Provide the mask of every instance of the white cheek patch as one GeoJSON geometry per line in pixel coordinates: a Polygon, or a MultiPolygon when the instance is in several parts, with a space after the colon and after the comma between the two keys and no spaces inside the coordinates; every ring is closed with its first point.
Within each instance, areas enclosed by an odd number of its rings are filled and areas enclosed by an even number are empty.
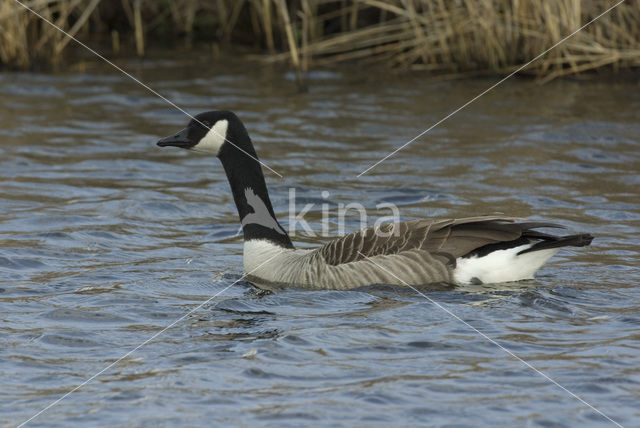
{"type": "Polygon", "coordinates": [[[192,150],[201,152],[212,153],[217,155],[221,147],[225,141],[228,126],[228,122],[226,119],[217,121],[214,125],[200,141],[196,145],[192,147],[192,150]]]}

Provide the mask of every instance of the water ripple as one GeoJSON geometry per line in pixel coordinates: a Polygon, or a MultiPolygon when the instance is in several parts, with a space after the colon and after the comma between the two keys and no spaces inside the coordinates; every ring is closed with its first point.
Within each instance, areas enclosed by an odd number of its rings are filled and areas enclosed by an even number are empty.
{"type": "MultiPolygon", "coordinates": [[[[0,136],[0,314],[0,378],[0,421],[13,427],[142,343],[148,343],[34,421],[33,426],[198,426],[221,425],[264,426],[334,425],[339,426],[611,426],[605,419],[470,329],[478,329],[625,426],[639,421],[640,303],[638,168],[639,138],[637,85],[632,82],[560,81],[543,86],[512,79],[360,178],[355,175],[490,85],[486,79],[426,84],[420,76],[385,77],[384,86],[342,70],[309,73],[309,93],[296,94],[291,74],[228,60],[213,63],[198,58],[181,61],[147,59],[122,63],[192,113],[211,108],[235,109],[245,121],[262,158],[286,177],[281,180],[267,174],[276,213],[287,223],[289,187],[296,186],[296,209],[313,204],[308,219],[313,230],[322,229],[322,203],[334,212],[341,203],[359,202],[371,210],[384,201],[396,203],[405,218],[472,215],[498,212],[560,222],[575,232],[590,231],[597,236],[591,248],[561,252],[534,280],[511,284],[458,287],[438,285],[420,290],[466,323],[406,288],[378,286],[348,291],[258,290],[242,280],[242,244],[229,187],[217,159],[154,146],[154,141],[184,125],[189,118],[110,70],[96,65],[93,73],[0,73],[0,136]]],[[[316,245],[320,237],[298,236],[301,246],[316,245]]],[[[347,218],[347,231],[359,227],[356,217],[347,218]]],[[[336,216],[328,218],[332,234],[338,233],[336,216]]]]}

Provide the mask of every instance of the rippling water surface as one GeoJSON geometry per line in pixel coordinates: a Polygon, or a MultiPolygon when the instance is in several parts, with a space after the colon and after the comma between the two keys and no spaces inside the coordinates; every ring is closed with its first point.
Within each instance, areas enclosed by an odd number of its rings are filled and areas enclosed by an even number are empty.
{"type": "MultiPolygon", "coordinates": [[[[285,290],[274,294],[258,291],[241,279],[243,254],[236,213],[223,171],[216,158],[154,146],[157,139],[184,127],[187,117],[138,85],[99,63],[82,72],[55,74],[0,73],[0,420],[4,426],[17,426],[136,347],[140,347],[30,422],[29,426],[294,426],[325,424],[348,426],[615,426],[572,393],[624,426],[640,426],[640,282],[638,243],[640,228],[640,86],[638,81],[558,81],[541,87],[528,80],[511,79],[362,177],[358,173],[490,85],[495,79],[433,83],[414,75],[362,77],[362,72],[320,72],[310,75],[308,94],[297,94],[289,74],[223,59],[218,65],[187,59],[121,64],[192,114],[215,108],[236,110],[245,122],[263,160],[285,178],[266,173],[276,211],[287,226],[290,187],[295,187],[297,208],[314,203],[307,218],[315,231],[322,228],[322,203],[330,203],[330,234],[338,234],[337,204],[359,202],[374,212],[377,204],[390,201],[400,207],[403,218],[462,216],[498,212],[560,222],[576,232],[589,231],[597,237],[591,247],[560,252],[532,281],[497,286],[439,287],[423,291],[442,307],[408,289],[377,287],[348,291],[285,290]],[[559,387],[500,348],[506,348],[567,389],[559,387]],[[461,320],[495,341],[491,343],[461,320]]],[[[303,246],[321,242],[323,237],[296,236],[303,246]]],[[[357,218],[349,216],[347,230],[358,228],[357,218]]]]}

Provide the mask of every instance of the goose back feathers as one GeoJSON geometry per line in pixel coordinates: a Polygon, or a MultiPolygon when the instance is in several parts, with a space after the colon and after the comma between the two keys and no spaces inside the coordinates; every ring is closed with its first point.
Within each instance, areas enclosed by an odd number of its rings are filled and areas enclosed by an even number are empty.
{"type": "Polygon", "coordinates": [[[245,241],[245,271],[250,272],[252,281],[269,287],[288,285],[326,289],[347,289],[365,285],[379,284],[410,285],[415,286],[436,283],[478,284],[485,282],[513,281],[530,278],[560,247],[568,245],[581,246],[588,245],[592,237],[586,234],[567,237],[558,237],[541,233],[533,229],[540,227],[561,227],[550,223],[516,222],[515,218],[498,216],[481,216],[468,218],[430,221],[416,220],[398,223],[399,232],[388,236],[380,236],[390,233],[391,224],[383,226],[383,234],[377,233],[372,226],[346,235],[313,250],[285,250],[265,241],[245,241]],[[275,262],[263,267],[257,262],[271,258],[275,262]],[[481,268],[488,262],[494,265],[488,273],[481,268]],[[541,248],[536,251],[527,251],[537,245],[541,248]]]}

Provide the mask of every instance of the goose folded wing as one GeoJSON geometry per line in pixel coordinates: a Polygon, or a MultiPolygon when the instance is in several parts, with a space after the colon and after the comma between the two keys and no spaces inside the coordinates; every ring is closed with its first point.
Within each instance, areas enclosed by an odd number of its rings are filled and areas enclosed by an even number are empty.
{"type": "Polygon", "coordinates": [[[317,250],[328,264],[335,265],[357,261],[367,257],[382,255],[392,255],[412,250],[421,250],[440,258],[445,263],[455,265],[455,259],[487,245],[516,241],[530,234],[532,238],[537,234],[529,230],[538,227],[558,227],[554,224],[542,223],[516,223],[517,218],[500,216],[480,216],[468,218],[439,220],[414,220],[393,224],[382,225],[378,228],[370,227],[348,234],[332,241],[317,250]]]}

